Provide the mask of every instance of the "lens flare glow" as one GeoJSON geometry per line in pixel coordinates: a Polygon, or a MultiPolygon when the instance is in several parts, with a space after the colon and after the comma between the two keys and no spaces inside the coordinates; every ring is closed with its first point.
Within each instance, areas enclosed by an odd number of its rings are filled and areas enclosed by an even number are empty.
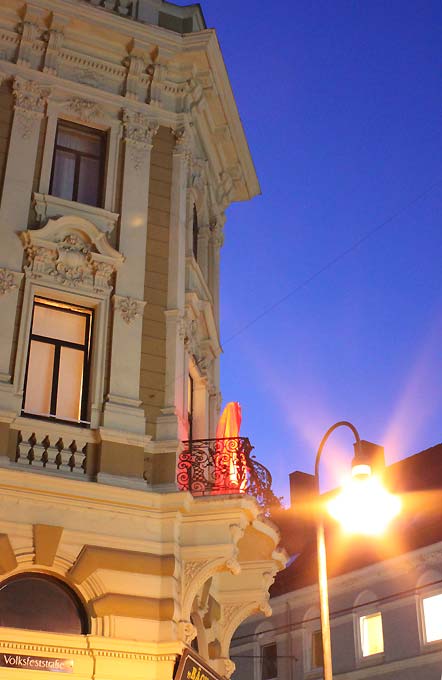
{"type": "Polygon", "coordinates": [[[371,476],[362,478],[353,477],[344,484],[340,493],[327,503],[327,509],[330,515],[339,522],[344,530],[349,533],[356,533],[370,535],[382,534],[388,524],[400,511],[401,503],[399,498],[389,493],[382,485],[378,478],[371,476]]]}

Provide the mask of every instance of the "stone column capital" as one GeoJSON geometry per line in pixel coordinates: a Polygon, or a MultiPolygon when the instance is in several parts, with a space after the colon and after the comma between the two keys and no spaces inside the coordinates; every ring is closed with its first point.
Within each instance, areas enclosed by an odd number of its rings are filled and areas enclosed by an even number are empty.
{"type": "Polygon", "coordinates": [[[153,139],[159,128],[159,122],[138,111],[132,111],[129,109],[124,109],[122,114],[125,143],[138,149],[151,150],[153,139]]]}

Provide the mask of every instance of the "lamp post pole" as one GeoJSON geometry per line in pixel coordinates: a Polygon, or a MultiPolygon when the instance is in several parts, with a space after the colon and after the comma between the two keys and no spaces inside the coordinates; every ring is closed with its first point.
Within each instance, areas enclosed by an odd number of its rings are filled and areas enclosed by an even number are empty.
{"type": "MultiPolygon", "coordinates": [[[[317,547],[318,577],[321,627],[323,654],[323,680],[333,680],[330,627],[329,604],[325,538],[323,514],[321,509],[318,514],[317,525],[317,547]]],[[[315,481],[318,500],[320,495],[319,476],[319,465],[324,446],[332,432],[338,428],[343,426],[349,428],[354,434],[357,446],[357,455],[361,458],[361,443],[359,434],[356,428],[348,421],[339,421],[329,428],[322,439],[316,456],[315,467],[315,481]]]]}

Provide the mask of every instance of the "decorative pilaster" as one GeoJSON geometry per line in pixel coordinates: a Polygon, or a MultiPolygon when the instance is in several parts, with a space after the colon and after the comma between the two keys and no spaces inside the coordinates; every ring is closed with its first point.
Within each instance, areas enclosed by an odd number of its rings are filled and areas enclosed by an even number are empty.
{"type": "MultiPolygon", "coordinates": [[[[13,92],[15,100],[14,115],[9,145],[9,149],[0,208],[0,268],[3,273],[1,287],[4,292],[0,297],[0,313],[3,319],[10,319],[11,323],[2,324],[0,339],[0,382],[9,383],[11,378],[10,373],[11,354],[14,334],[14,325],[12,321],[16,315],[19,288],[22,272],[23,251],[20,240],[17,234],[27,228],[28,218],[41,121],[44,115],[49,90],[40,86],[35,82],[16,77],[13,83],[13,92]]],[[[10,402],[9,407],[13,411],[16,407],[10,402]]],[[[8,407],[1,398],[3,408],[8,407]]]]}
{"type": "Polygon", "coordinates": [[[209,255],[208,248],[210,233],[210,229],[209,225],[200,225],[198,232],[198,262],[205,281],[208,282],[209,262],[209,255]]]}
{"type": "Polygon", "coordinates": [[[150,160],[153,138],[159,127],[157,123],[141,113],[125,110],[123,114],[124,138],[124,170],[121,212],[120,250],[125,255],[125,263],[118,274],[115,288],[112,336],[112,351],[110,367],[110,385],[104,412],[104,426],[114,430],[118,429],[140,435],[145,435],[145,418],[139,395],[142,334],[142,321],[144,305],[144,285],[150,165],[150,160]]]}
{"type": "Polygon", "coordinates": [[[142,83],[142,77],[146,72],[146,65],[150,55],[146,55],[145,45],[139,45],[138,41],[134,40],[131,50],[124,63],[127,68],[127,72],[125,88],[125,96],[126,98],[138,101],[140,98],[142,83]]]}
{"type": "Polygon", "coordinates": [[[224,239],[223,230],[225,219],[224,213],[215,220],[213,219],[210,227],[209,250],[209,288],[213,297],[214,312],[217,325],[219,328],[219,289],[220,267],[220,250],[223,244],[224,239]]]}
{"type": "Polygon", "coordinates": [[[165,440],[179,440],[187,437],[184,394],[187,377],[183,339],[183,328],[185,293],[186,212],[188,138],[184,127],[174,131],[176,143],[173,153],[169,239],[168,294],[166,316],[166,366],[165,389],[165,405],[158,420],[157,438],[165,440]]]}
{"type": "Polygon", "coordinates": [[[43,71],[52,75],[57,75],[59,54],[64,42],[64,32],[66,25],[70,22],[67,18],[53,14],[51,25],[45,36],[47,43],[43,71]]]}
{"type": "Polygon", "coordinates": [[[21,37],[17,60],[17,64],[33,68],[37,66],[37,62],[39,58],[38,51],[39,44],[44,30],[43,25],[43,20],[48,10],[27,4],[26,11],[23,22],[19,26],[21,37]]]}

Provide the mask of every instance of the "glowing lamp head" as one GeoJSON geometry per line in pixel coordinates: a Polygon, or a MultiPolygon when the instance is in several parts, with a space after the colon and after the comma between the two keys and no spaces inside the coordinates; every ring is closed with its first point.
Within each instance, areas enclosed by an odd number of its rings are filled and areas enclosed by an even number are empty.
{"type": "Polygon", "coordinates": [[[382,533],[390,521],[399,513],[401,505],[399,498],[391,494],[384,488],[379,479],[371,475],[371,466],[364,464],[357,464],[352,467],[352,476],[342,487],[340,493],[327,503],[327,509],[330,515],[339,522],[346,533],[357,533],[367,535],[374,535],[382,533]]]}

